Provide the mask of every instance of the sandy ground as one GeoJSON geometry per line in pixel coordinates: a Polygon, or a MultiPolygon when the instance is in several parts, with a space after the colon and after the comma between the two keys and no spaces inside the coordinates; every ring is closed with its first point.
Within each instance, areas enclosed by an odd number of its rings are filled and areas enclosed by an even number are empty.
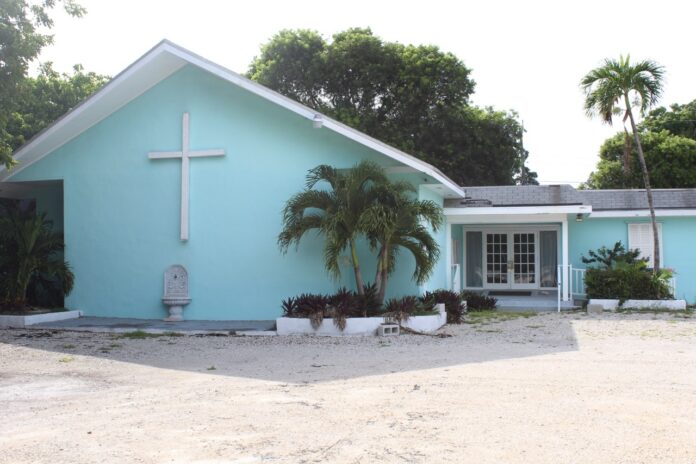
{"type": "Polygon", "coordinates": [[[433,463],[696,463],[696,319],[650,314],[589,316],[577,313],[564,315],[550,314],[493,323],[446,327],[449,338],[414,336],[334,339],[303,337],[163,337],[133,341],[106,334],[62,333],[10,330],[0,331],[0,463],[254,463],[258,462],[433,463]]]}

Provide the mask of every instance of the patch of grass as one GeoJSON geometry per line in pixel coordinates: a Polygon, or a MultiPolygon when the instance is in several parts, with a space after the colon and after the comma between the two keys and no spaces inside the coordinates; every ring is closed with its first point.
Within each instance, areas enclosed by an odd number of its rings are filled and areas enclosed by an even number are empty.
{"type": "Polygon", "coordinates": [[[527,318],[535,316],[538,313],[531,311],[524,311],[517,312],[492,310],[494,311],[484,311],[468,312],[464,319],[464,323],[473,324],[484,324],[496,322],[501,322],[521,318],[527,318]]]}
{"type": "Polygon", "coordinates": [[[484,333],[502,333],[502,330],[500,329],[478,329],[477,332],[484,333]]]}
{"type": "Polygon", "coordinates": [[[76,348],[76,345],[72,344],[65,344],[61,346],[61,348],[66,349],[72,349],[76,348]]]}
{"type": "Polygon", "coordinates": [[[536,329],[540,328],[544,328],[546,326],[542,325],[526,325],[527,328],[536,329]]]}
{"type": "Polygon", "coordinates": [[[57,361],[63,363],[67,363],[71,362],[75,360],[75,358],[70,356],[66,356],[66,357],[61,358],[57,361]]]}
{"type": "Polygon", "coordinates": [[[117,343],[113,343],[109,345],[109,348],[120,348],[124,345],[117,343]]]}
{"type": "Polygon", "coordinates": [[[120,334],[118,338],[135,340],[165,337],[181,337],[185,335],[177,332],[152,333],[148,333],[141,330],[120,334]]]}
{"type": "Polygon", "coordinates": [[[206,370],[211,371],[217,370],[215,369],[217,368],[213,365],[214,366],[210,366],[206,368],[206,370]]]}

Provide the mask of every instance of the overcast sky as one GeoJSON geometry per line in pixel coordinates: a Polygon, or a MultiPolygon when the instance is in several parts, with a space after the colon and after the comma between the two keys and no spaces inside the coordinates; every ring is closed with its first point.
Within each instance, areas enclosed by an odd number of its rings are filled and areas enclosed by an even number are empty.
{"type": "Polygon", "coordinates": [[[582,109],[583,99],[577,82],[604,58],[630,52],[632,59],[654,59],[667,69],[666,86],[662,104],[683,103],[696,99],[696,61],[694,57],[694,19],[696,15],[696,1],[617,1],[613,0],[573,2],[495,1],[484,0],[476,2],[427,0],[419,2],[364,0],[336,2],[314,0],[237,2],[218,0],[79,0],[88,10],[88,15],[79,20],[57,15],[54,45],[44,51],[41,61],[53,61],[57,70],[68,71],[74,63],[82,63],[87,70],[112,75],[116,74],[162,39],[167,38],[203,56],[238,72],[244,72],[261,45],[282,28],[312,28],[327,36],[350,27],[370,27],[375,34],[388,41],[418,44],[433,44],[459,57],[471,69],[477,85],[473,100],[475,104],[503,110],[514,109],[520,114],[526,128],[525,145],[530,152],[529,166],[538,172],[541,183],[577,183],[585,180],[596,163],[599,144],[616,130],[586,118],[582,109]]]}

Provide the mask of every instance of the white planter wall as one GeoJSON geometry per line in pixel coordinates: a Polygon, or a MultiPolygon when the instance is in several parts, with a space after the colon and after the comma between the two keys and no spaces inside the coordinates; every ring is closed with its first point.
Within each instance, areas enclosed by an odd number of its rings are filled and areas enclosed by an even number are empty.
{"type": "MultiPolygon", "coordinates": [[[[278,335],[307,335],[330,336],[342,336],[375,335],[379,326],[384,322],[384,317],[356,318],[347,318],[345,330],[341,331],[335,326],[332,318],[325,318],[320,326],[315,330],[307,318],[287,318],[283,317],[276,320],[276,327],[278,335]]],[[[446,324],[447,317],[444,304],[435,305],[439,314],[430,316],[413,316],[401,325],[415,331],[424,332],[434,332],[446,324]]]]}
{"type": "Polygon", "coordinates": [[[76,311],[66,311],[32,315],[0,315],[0,328],[22,328],[36,324],[48,322],[52,322],[69,319],[78,318],[82,315],[81,311],[74,310],[76,311]]]}
{"type": "Polygon", "coordinates": [[[618,305],[620,300],[616,299],[590,299],[587,304],[598,304],[605,310],[610,311],[614,311],[620,308],[623,309],[657,309],[680,310],[685,310],[687,305],[685,300],[626,300],[622,305],[618,305]]]}
{"type": "Polygon", "coordinates": [[[616,299],[591,299],[588,301],[588,305],[592,304],[594,305],[598,305],[602,306],[603,310],[608,311],[614,311],[618,309],[620,300],[616,299]]]}
{"type": "Polygon", "coordinates": [[[681,310],[686,310],[686,300],[626,300],[621,307],[623,309],[658,309],[681,310]]]}

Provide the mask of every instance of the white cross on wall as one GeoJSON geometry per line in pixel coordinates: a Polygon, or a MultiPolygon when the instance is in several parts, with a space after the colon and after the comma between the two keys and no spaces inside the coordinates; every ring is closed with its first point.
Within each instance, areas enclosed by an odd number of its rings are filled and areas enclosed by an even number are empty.
{"type": "Polygon", "coordinates": [[[189,146],[189,114],[184,112],[182,126],[182,151],[154,152],[150,152],[147,156],[151,159],[160,159],[179,158],[182,160],[181,169],[181,194],[180,239],[186,242],[189,238],[189,168],[190,158],[208,157],[217,156],[224,156],[225,152],[221,149],[194,151],[190,151],[189,146]]]}

